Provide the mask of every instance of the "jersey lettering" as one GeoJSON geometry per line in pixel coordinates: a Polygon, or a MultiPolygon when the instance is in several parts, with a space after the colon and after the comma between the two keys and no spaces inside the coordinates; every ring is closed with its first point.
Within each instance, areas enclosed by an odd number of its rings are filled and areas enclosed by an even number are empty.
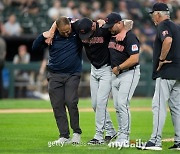
{"type": "Polygon", "coordinates": [[[82,40],[83,44],[84,43],[97,44],[102,43],[100,44],[104,43],[104,38],[102,37],[94,37],[89,40],[82,40]]]}
{"type": "Polygon", "coordinates": [[[119,44],[117,44],[114,42],[109,42],[108,48],[111,48],[117,50],[121,52],[124,50],[124,46],[119,44]]]}

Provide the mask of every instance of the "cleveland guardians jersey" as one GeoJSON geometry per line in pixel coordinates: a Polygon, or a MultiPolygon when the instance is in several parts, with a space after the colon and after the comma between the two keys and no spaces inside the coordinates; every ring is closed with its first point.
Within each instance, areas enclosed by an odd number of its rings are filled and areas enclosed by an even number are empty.
{"type": "Polygon", "coordinates": [[[98,23],[96,23],[96,30],[93,35],[89,40],[82,40],[83,45],[85,48],[86,53],[88,58],[93,66],[98,69],[104,65],[106,65],[104,64],[110,65],[110,61],[109,54],[108,45],[111,35],[108,29],[99,28],[98,23]]]}
{"type": "MultiPolygon", "coordinates": [[[[137,38],[132,32],[131,30],[129,31],[128,31],[124,40],[122,41],[116,42],[116,37],[112,37],[109,43],[108,47],[110,52],[111,66],[112,68],[117,66],[121,64],[128,59],[131,55],[139,53],[140,44],[138,39],[137,38]]],[[[137,62],[136,66],[138,64],[137,62]]]]}
{"type": "Polygon", "coordinates": [[[175,24],[170,20],[168,19],[163,21],[158,25],[156,38],[154,43],[153,58],[153,72],[152,76],[154,80],[155,79],[159,77],[166,79],[180,79],[180,26],[175,24]],[[164,64],[160,70],[161,71],[156,71],[159,64],[159,59],[161,52],[162,44],[164,40],[166,37],[170,37],[172,38],[172,42],[170,50],[166,58],[166,60],[168,60],[172,61],[172,63],[164,64]]]}

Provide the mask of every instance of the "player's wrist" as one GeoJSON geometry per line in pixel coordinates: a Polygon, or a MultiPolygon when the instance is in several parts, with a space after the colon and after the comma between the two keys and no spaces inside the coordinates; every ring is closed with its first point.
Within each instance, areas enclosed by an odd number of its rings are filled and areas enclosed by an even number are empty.
{"type": "Polygon", "coordinates": [[[164,62],[166,60],[164,59],[159,58],[159,59],[160,62],[164,62]]]}
{"type": "Polygon", "coordinates": [[[121,68],[119,64],[117,67],[117,71],[120,72],[121,70],[121,68]]]}

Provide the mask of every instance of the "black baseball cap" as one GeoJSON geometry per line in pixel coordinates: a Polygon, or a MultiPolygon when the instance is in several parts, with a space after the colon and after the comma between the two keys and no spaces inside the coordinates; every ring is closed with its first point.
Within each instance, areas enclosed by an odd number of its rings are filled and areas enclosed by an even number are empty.
{"type": "Polygon", "coordinates": [[[151,14],[155,11],[169,11],[169,9],[167,5],[168,4],[162,3],[155,3],[153,6],[152,11],[148,12],[151,14]]]}
{"type": "Polygon", "coordinates": [[[78,26],[79,32],[79,36],[82,40],[85,39],[89,38],[93,33],[92,27],[93,23],[94,22],[90,19],[86,17],[81,19],[80,18],[78,26]]]}
{"type": "Polygon", "coordinates": [[[110,13],[106,18],[105,21],[106,22],[104,26],[101,28],[110,28],[114,26],[114,24],[122,20],[121,16],[119,16],[121,15],[115,12],[110,13]]]}

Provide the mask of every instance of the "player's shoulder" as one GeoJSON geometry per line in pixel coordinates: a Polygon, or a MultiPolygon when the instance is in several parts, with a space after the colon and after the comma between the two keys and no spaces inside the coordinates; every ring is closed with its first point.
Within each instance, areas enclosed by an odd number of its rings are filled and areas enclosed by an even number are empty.
{"type": "Polygon", "coordinates": [[[111,33],[110,32],[107,28],[102,28],[102,26],[100,27],[98,22],[96,20],[96,32],[104,37],[106,37],[110,38],[111,33]]]}
{"type": "Polygon", "coordinates": [[[161,22],[160,23],[158,26],[158,28],[159,30],[165,27],[167,27],[165,28],[177,25],[172,21],[169,19],[167,19],[161,22]]]}
{"type": "Polygon", "coordinates": [[[132,31],[133,30],[129,30],[126,35],[126,40],[129,41],[139,41],[137,37],[132,31]]]}
{"type": "Polygon", "coordinates": [[[80,19],[71,19],[71,23],[70,21],[72,28],[72,30],[76,32],[78,32],[79,20],[80,19]]]}

